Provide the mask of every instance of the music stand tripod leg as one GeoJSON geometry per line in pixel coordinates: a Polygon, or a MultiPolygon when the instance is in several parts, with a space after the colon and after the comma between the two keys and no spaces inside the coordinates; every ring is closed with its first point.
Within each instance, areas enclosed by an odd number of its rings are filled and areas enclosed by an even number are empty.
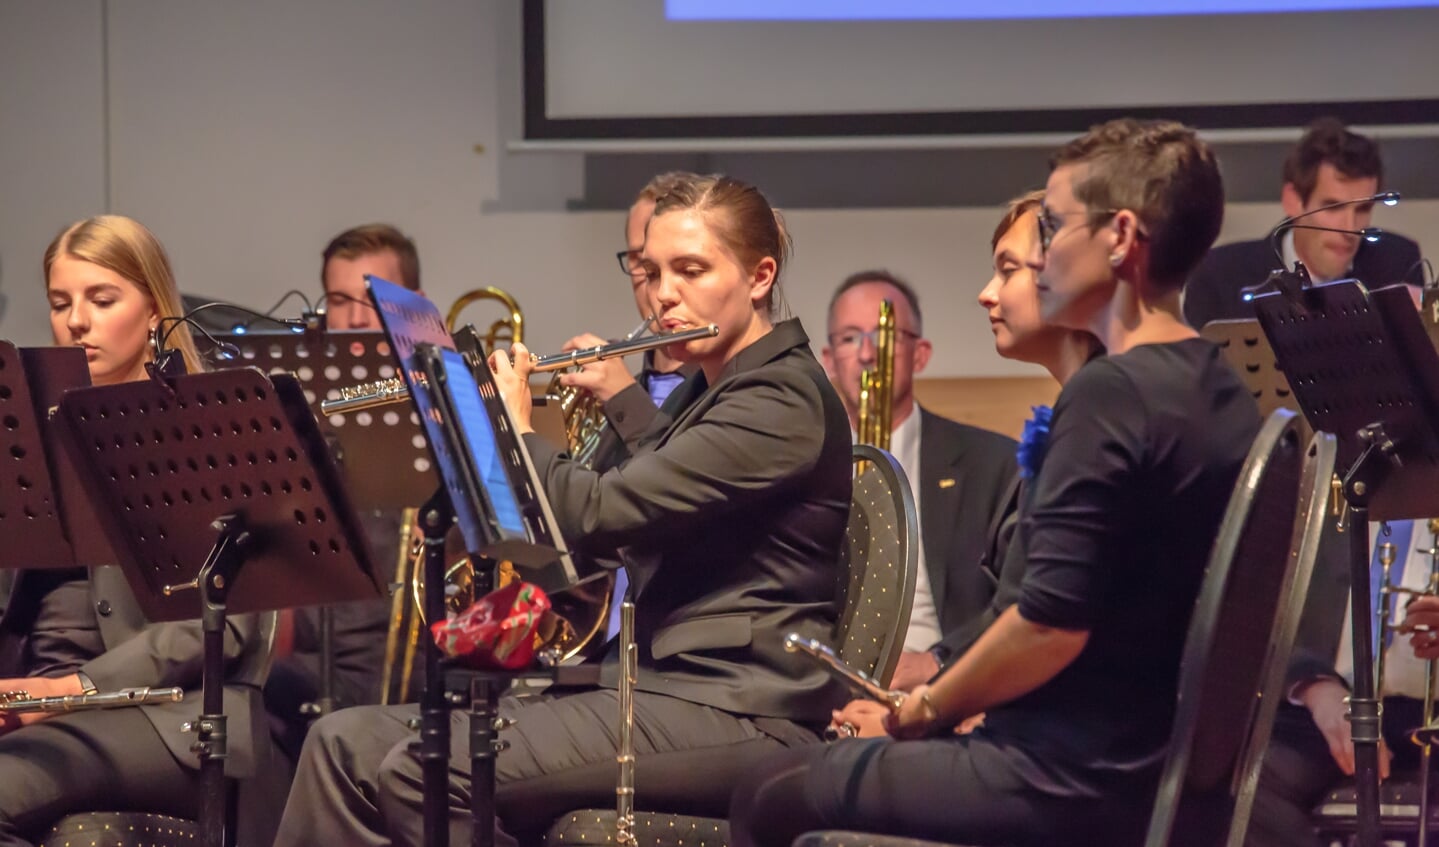
{"type": "MultiPolygon", "coordinates": [[[[449,847],[448,808],[449,784],[450,707],[446,691],[440,650],[434,639],[426,634],[423,638],[425,649],[426,677],[421,703],[419,727],[420,739],[409,747],[420,762],[422,771],[423,833],[426,847],[449,847]]],[[[432,622],[445,620],[445,536],[454,519],[447,494],[442,488],[421,509],[420,522],[424,538],[424,575],[426,620],[432,622]]]]}
{"type": "Polygon", "coordinates": [[[1344,477],[1344,490],[1349,509],[1352,635],[1355,671],[1347,718],[1350,722],[1355,759],[1357,841],[1360,847],[1377,847],[1381,842],[1379,776],[1379,759],[1381,736],[1381,708],[1373,672],[1374,660],[1372,609],[1369,582],[1370,556],[1368,526],[1368,505],[1370,497],[1390,467],[1394,446],[1384,433],[1382,424],[1371,424],[1360,435],[1368,444],[1344,477]]]}
{"type": "MultiPolygon", "coordinates": [[[[499,718],[498,700],[506,685],[504,680],[488,673],[481,673],[472,679],[469,693],[471,702],[469,721],[471,772],[471,806],[472,828],[471,847],[493,847],[495,827],[496,756],[509,745],[498,738],[498,732],[511,724],[499,718]]],[[[477,557],[474,561],[474,593],[477,598],[495,589],[498,563],[477,557]]]]}
{"type": "Polygon", "coordinates": [[[185,727],[197,731],[197,740],[192,748],[199,758],[201,786],[200,819],[204,847],[223,847],[228,813],[224,766],[228,753],[227,725],[223,700],[225,678],[224,649],[227,597],[243,564],[252,537],[240,515],[230,514],[219,518],[211,525],[220,533],[193,586],[199,589],[202,606],[203,658],[202,685],[202,713],[196,722],[185,727]]]}

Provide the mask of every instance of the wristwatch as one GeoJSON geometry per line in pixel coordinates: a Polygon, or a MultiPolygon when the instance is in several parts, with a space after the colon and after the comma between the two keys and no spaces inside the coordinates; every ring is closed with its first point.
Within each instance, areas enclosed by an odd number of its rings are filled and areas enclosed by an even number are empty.
{"type": "Polygon", "coordinates": [[[99,689],[94,684],[90,677],[83,672],[77,671],[75,674],[82,688],[82,695],[91,695],[99,693],[99,689]]]}

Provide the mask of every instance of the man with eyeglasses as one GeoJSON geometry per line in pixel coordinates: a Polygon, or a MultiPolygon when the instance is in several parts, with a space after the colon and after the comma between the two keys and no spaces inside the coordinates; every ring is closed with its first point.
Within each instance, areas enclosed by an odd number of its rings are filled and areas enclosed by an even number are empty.
{"type": "Polygon", "coordinates": [[[996,586],[999,563],[986,561],[992,534],[1012,507],[1017,477],[1014,441],[1002,435],[945,419],[920,407],[913,396],[913,377],[925,369],[933,352],[930,342],[924,338],[918,297],[905,281],[883,269],[852,274],[836,290],[829,305],[827,345],[822,350],[822,360],[846,408],[853,429],[857,429],[861,371],[875,366],[875,341],[880,303],[887,299],[893,304],[896,324],[893,391],[891,451],[907,474],[918,507],[921,542],[915,597],[903,649],[891,686],[906,690],[930,679],[954,651],[944,637],[961,635],[961,625],[985,609],[996,586]]]}
{"type": "MultiPolygon", "coordinates": [[[[623,463],[642,435],[650,429],[659,414],[673,415],[684,409],[690,398],[682,392],[666,405],[672,394],[695,370],[671,358],[660,348],[643,353],[640,371],[630,374],[622,358],[614,358],[592,363],[562,377],[563,384],[584,389],[600,400],[609,423],[596,450],[592,464],[594,470],[603,471],[623,463]]],[[[645,232],[658,200],[676,184],[694,175],[684,172],[668,172],[653,177],[639,192],[627,215],[625,228],[626,248],[616,254],[620,269],[629,279],[638,314],[644,323],[634,329],[636,338],[658,330],[651,323],[655,309],[648,299],[644,272],[639,263],[639,255],[644,246],[645,232]]],[[[562,348],[566,351],[590,347],[613,341],[584,333],[569,340],[562,348]]]]}

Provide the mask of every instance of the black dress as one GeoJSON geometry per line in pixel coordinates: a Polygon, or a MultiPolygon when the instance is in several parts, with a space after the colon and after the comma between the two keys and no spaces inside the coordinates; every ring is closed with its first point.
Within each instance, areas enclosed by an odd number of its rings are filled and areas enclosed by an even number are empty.
{"type": "Polygon", "coordinates": [[[1060,393],[1041,469],[1028,490],[1019,540],[1028,560],[1018,599],[1019,613],[1031,623],[1090,633],[1086,647],[1071,664],[1037,690],[990,710],[983,726],[969,735],[916,741],[862,740],[785,753],[737,790],[732,807],[735,844],[782,844],[805,829],[835,828],[888,833],[966,844],[1124,843],[1141,835],[1173,718],[1184,636],[1210,548],[1241,465],[1260,425],[1255,403],[1213,345],[1196,339],[1145,346],[1087,363],[1060,393]]]}

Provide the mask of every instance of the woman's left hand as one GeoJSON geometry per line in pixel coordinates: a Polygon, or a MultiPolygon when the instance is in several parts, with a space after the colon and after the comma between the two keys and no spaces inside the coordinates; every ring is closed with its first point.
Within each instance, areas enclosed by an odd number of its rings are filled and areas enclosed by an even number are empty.
{"type": "Polygon", "coordinates": [[[929,685],[919,685],[904,700],[898,709],[887,716],[885,720],[885,728],[890,736],[902,740],[923,738],[932,735],[936,728],[938,716],[928,702],[926,695],[929,690],[929,685]]]}
{"type": "MultiPolygon", "coordinates": [[[[26,678],[0,679],[0,693],[25,692],[30,699],[84,694],[84,688],[78,676],[73,675],[57,678],[32,677],[26,678]]],[[[50,712],[30,712],[19,714],[0,714],[0,735],[42,720],[56,713],[50,712]]]]}
{"type": "Polygon", "coordinates": [[[522,435],[534,431],[531,422],[533,403],[529,383],[529,377],[533,368],[531,355],[523,343],[514,343],[509,353],[499,349],[492,353],[488,360],[499,392],[518,433],[522,435]]]}

